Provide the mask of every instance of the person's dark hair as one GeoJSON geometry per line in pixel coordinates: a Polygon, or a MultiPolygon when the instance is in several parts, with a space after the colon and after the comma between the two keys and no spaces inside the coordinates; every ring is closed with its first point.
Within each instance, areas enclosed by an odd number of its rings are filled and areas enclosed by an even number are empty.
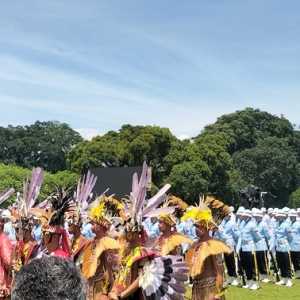
{"type": "Polygon", "coordinates": [[[39,259],[34,259],[27,265],[26,265],[16,274],[15,281],[12,291],[11,300],[31,300],[35,299],[52,300],[82,300],[86,299],[85,290],[85,285],[79,271],[73,262],[56,257],[48,256],[39,259]]]}

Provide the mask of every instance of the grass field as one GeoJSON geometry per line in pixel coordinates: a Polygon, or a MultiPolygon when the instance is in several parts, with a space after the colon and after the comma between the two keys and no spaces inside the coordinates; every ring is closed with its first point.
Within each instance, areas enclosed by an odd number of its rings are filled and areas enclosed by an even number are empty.
{"type": "MultiPolygon", "coordinates": [[[[294,280],[294,286],[290,288],[277,286],[274,284],[262,284],[260,289],[257,291],[251,291],[247,289],[237,288],[233,287],[229,287],[226,292],[226,300],[300,300],[300,280],[294,280]]],[[[191,291],[189,290],[186,295],[186,299],[191,299],[191,291]]]]}

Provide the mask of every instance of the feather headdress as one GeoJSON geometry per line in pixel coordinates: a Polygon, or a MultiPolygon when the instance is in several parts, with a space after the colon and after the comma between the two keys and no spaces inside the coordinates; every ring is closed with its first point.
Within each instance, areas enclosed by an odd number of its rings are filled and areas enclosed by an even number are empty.
{"type": "Polygon", "coordinates": [[[176,214],[177,206],[175,202],[174,201],[170,201],[170,199],[174,199],[172,195],[171,197],[166,197],[166,201],[163,204],[161,208],[159,208],[159,211],[160,213],[158,217],[159,221],[163,222],[168,225],[172,227],[176,225],[176,214]]]}
{"type": "Polygon", "coordinates": [[[42,225],[43,232],[44,231],[56,233],[61,233],[64,229],[65,213],[72,213],[76,209],[73,201],[73,189],[66,190],[62,188],[58,187],[56,193],[52,194],[49,199],[51,206],[51,210],[45,209],[44,213],[41,217],[44,221],[42,225]]]}
{"type": "Polygon", "coordinates": [[[77,186],[76,192],[75,192],[73,200],[74,201],[75,209],[69,213],[67,217],[70,222],[80,225],[83,217],[87,216],[87,211],[89,206],[92,202],[92,192],[95,186],[97,180],[97,176],[93,175],[89,170],[86,175],[79,179],[77,186]]]}
{"type": "Polygon", "coordinates": [[[106,206],[106,210],[108,214],[112,217],[122,217],[122,216],[124,213],[125,208],[125,204],[120,200],[119,200],[113,195],[108,196],[104,195],[103,194],[100,201],[104,202],[106,206]]]}
{"type": "Polygon", "coordinates": [[[0,193],[0,206],[15,193],[15,189],[13,188],[9,188],[11,189],[7,189],[0,193]]]}
{"type": "Polygon", "coordinates": [[[14,218],[19,219],[21,225],[23,229],[31,229],[32,225],[32,210],[36,203],[37,198],[38,198],[43,181],[44,177],[44,171],[38,167],[33,169],[30,180],[27,178],[23,185],[23,193],[20,195],[18,192],[16,201],[17,209],[14,214],[14,218]]]}
{"type": "Polygon", "coordinates": [[[225,217],[231,212],[229,207],[220,200],[216,198],[213,196],[207,196],[205,199],[205,204],[211,209],[214,221],[218,224],[220,224],[225,217]]]}
{"type": "Polygon", "coordinates": [[[80,204],[81,209],[85,211],[87,210],[92,198],[91,195],[97,181],[97,176],[93,175],[89,170],[86,175],[81,179],[79,181],[77,185],[77,188],[75,198],[76,203],[80,204]]]}
{"type": "Polygon", "coordinates": [[[200,198],[199,205],[188,208],[186,212],[181,219],[182,221],[186,221],[190,219],[194,222],[199,224],[203,224],[207,227],[210,227],[210,225],[214,224],[212,213],[210,209],[206,204],[204,200],[204,198],[200,198]]]}
{"type": "Polygon", "coordinates": [[[147,188],[150,177],[149,170],[146,162],[144,162],[141,175],[139,180],[137,173],[133,174],[132,187],[132,191],[130,194],[130,205],[128,208],[129,220],[126,225],[126,231],[142,231],[142,224],[143,218],[147,217],[151,217],[158,216],[163,213],[172,213],[175,209],[171,207],[158,208],[166,199],[166,192],[170,189],[171,185],[167,184],[161,189],[151,198],[147,201],[146,198],[147,188]]]}
{"type": "Polygon", "coordinates": [[[113,195],[109,196],[105,196],[108,189],[103,193],[99,197],[98,196],[94,202],[89,205],[88,215],[91,221],[102,225],[105,227],[109,227],[111,224],[111,219],[116,216],[119,212],[119,210],[124,210],[124,206],[123,203],[114,198],[113,199],[113,195]]]}
{"type": "Polygon", "coordinates": [[[90,220],[93,222],[103,226],[104,227],[109,228],[111,224],[112,224],[110,220],[111,216],[107,213],[107,207],[105,202],[100,199],[103,197],[100,197],[90,206],[88,214],[90,220]]]}
{"type": "Polygon", "coordinates": [[[194,206],[188,209],[182,218],[183,222],[191,218],[195,223],[203,223],[207,226],[216,226],[216,224],[220,224],[224,217],[230,213],[229,207],[219,200],[212,196],[204,196],[199,198],[199,206],[194,206]]]}
{"type": "Polygon", "coordinates": [[[176,208],[178,208],[184,211],[188,208],[188,204],[180,198],[173,195],[170,195],[168,198],[168,206],[176,206],[176,208]]]}
{"type": "Polygon", "coordinates": [[[22,199],[24,202],[23,211],[23,215],[26,216],[28,215],[29,211],[32,207],[34,207],[36,201],[39,195],[42,184],[44,177],[44,173],[42,169],[38,167],[33,169],[30,181],[26,180],[23,187],[23,192],[22,199]]]}

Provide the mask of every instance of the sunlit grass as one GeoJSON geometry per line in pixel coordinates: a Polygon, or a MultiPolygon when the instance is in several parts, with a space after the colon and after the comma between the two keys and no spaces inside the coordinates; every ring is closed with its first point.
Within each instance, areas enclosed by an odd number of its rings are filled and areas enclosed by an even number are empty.
{"type": "MultiPolygon", "coordinates": [[[[300,280],[294,280],[294,286],[290,288],[278,286],[274,284],[261,284],[261,288],[257,291],[253,291],[236,287],[229,287],[226,292],[226,300],[284,300],[300,300],[300,280]]],[[[191,299],[191,290],[189,287],[186,294],[186,300],[191,299]]]]}

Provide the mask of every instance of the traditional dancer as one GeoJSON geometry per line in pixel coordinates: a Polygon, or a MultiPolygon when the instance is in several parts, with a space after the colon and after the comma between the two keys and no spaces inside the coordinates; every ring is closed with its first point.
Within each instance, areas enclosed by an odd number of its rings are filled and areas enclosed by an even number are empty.
{"type": "Polygon", "coordinates": [[[222,242],[211,238],[209,231],[214,230],[216,226],[213,220],[212,213],[203,201],[201,201],[198,207],[193,207],[188,210],[183,217],[182,220],[192,219],[195,223],[198,239],[187,252],[186,256],[186,260],[190,270],[190,276],[192,279],[192,300],[204,300],[219,299],[223,297],[223,267],[221,255],[225,253],[229,254],[232,250],[222,242]]]}
{"type": "Polygon", "coordinates": [[[161,233],[154,245],[154,249],[158,251],[162,255],[182,255],[182,244],[189,245],[193,243],[192,240],[177,232],[176,227],[176,219],[170,214],[163,214],[159,216],[159,228],[161,233]]]}
{"type": "Polygon", "coordinates": [[[41,210],[42,212],[39,216],[42,221],[42,249],[38,256],[47,255],[51,255],[64,258],[70,258],[72,255],[68,235],[64,227],[65,223],[64,217],[66,212],[70,213],[70,211],[74,210],[74,205],[72,205],[72,196],[73,192],[71,190],[65,191],[61,189],[58,189],[57,193],[51,196],[50,200],[52,207],[41,210]]]}
{"type": "Polygon", "coordinates": [[[15,272],[20,270],[22,266],[26,265],[29,261],[37,255],[38,250],[39,246],[36,240],[34,239],[33,234],[34,221],[31,209],[33,208],[39,195],[40,190],[42,185],[44,176],[42,168],[34,168],[32,172],[30,183],[28,180],[24,183],[23,190],[23,195],[18,195],[16,202],[17,208],[13,214],[16,220],[15,224],[16,236],[17,240],[16,245],[14,251],[13,268],[15,272]]]}
{"type": "Polygon", "coordinates": [[[81,264],[82,253],[84,248],[88,245],[88,239],[83,236],[81,232],[83,220],[87,218],[87,210],[91,201],[91,194],[98,178],[89,172],[83,178],[78,181],[76,193],[74,198],[75,208],[71,213],[67,215],[68,229],[69,233],[72,235],[71,246],[72,256],[74,261],[77,265],[81,264]]]}
{"type": "Polygon", "coordinates": [[[119,243],[114,239],[108,236],[108,232],[111,226],[111,222],[106,216],[105,203],[97,200],[92,205],[89,215],[92,225],[92,229],[95,235],[94,241],[90,241],[83,251],[82,256],[82,273],[88,284],[88,288],[87,299],[92,300],[108,299],[107,295],[111,288],[114,281],[113,271],[114,267],[113,265],[114,261],[114,252],[119,249],[119,243]]]}
{"type": "Polygon", "coordinates": [[[0,300],[6,299],[6,298],[10,293],[11,279],[11,267],[13,252],[13,246],[11,242],[7,236],[3,231],[4,227],[4,221],[1,215],[0,217],[0,300]]]}
{"type": "Polygon", "coordinates": [[[139,181],[137,174],[134,174],[132,191],[130,197],[132,205],[128,211],[128,218],[125,226],[125,230],[124,234],[125,244],[120,253],[120,269],[113,288],[109,295],[110,299],[183,299],[184,291],[184,281],[188,279],[186,265],[182,262],[182,258],[178,256],[157,256],[156,253],[145,247],[146,235],[142,225],[143,218],[157,216],[162,213],[169,213],[174,210],[171,208],[163,208],[155,210],[165,199],[165,194],[171,185],[167,185],[163,188],[152,198],[146,201],[146,191],[149,178],[148,167],[144,162],[142,174],[139,181]]]}
{"type": "MultiPolygon", "coordinates": [[[[4,300],[10,294],[10,290],[12,277],[12,272],[11,268],[13,255],[13,246],[7,235],[4,233],[5,217],[4,218],[1,211],[0,218],[0,300],[4,300]]],[[[0,205],[2,204],[14,194],[15,190],[11,188],[0,193],[0,205]]]]}

